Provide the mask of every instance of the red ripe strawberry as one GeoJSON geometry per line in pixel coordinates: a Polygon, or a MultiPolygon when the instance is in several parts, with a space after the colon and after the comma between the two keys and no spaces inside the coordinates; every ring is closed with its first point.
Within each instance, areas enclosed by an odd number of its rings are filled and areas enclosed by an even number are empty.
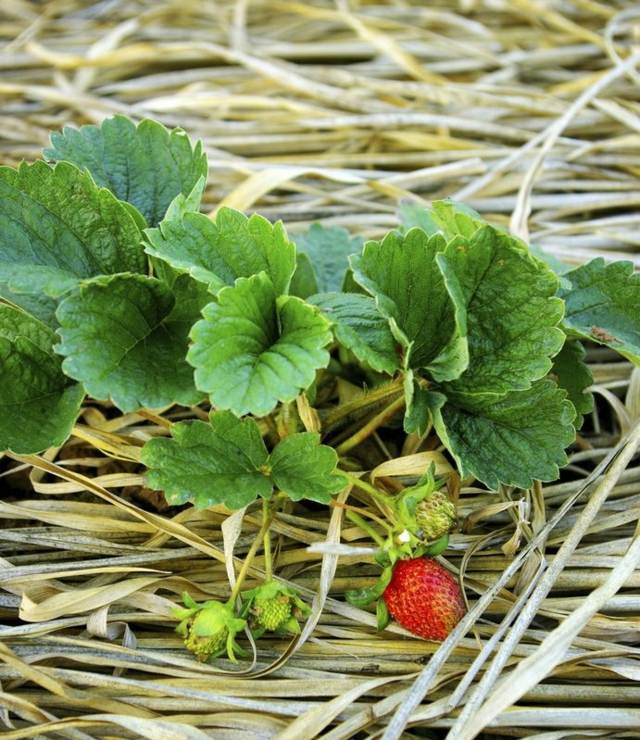
{"type": "Polygon", "coordinates": [[[395,565],[391,580],[384,592],[383,597],[390,614],[404,628],[425,639],[443,641],[460,620],[465,612],[464,602],[459,585],[452,575],[433,558],[420,557],[415,559],[399,560],[395,565]]]}

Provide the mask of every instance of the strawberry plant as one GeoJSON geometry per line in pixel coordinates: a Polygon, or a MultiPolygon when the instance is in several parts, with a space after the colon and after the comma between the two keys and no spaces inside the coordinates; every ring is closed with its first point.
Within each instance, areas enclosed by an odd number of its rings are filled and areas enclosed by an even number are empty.
{"type": "Polygon", "coordinates": [[[71,433],[83,403],[108,402],[124,413],[187,407],[165,436],[159,433],[139,451],[150,487],[164,492],[169,504],[238,509],[263,501],[263,531],[247,557],[248,564],[262,541],[265,551],[266,583],[241,595],[242,577],[227,604],[187,602],[178,615],[187,645],[203,658],[235,651],[235,635],[243,629],[296,631],[307,610],[294,591],[273,579],[268,522],[288,501],[330,505],[334,495],[349,485],[381,512],[370,519],[356,506],[346,512],[377,543],[383,576],[368,593],[350,595],[355,604],[376,601],[395,582],[397,564],[444,550],[456,508],[431,470],[402,492],[384,490],[366,479],[374,461],[370,437],[382,433],[388,451],[443,448],[462,478],[494,490],[502,484],[521,488],[556,479],[592,401],[583,341],[606,346],[640,364],[640,278],[629,263],[605,263],[601,258],[574,269],[552,260],[460,204],[442,200],[427,208],[404,206],[399,229],[365,243],[340,228],[313,225],[306,233],[290,237],[282,224],[221,207],[212,218],[199,211],[207,173],[206,155],[183,131],[117,116],[100,125],[54,133],[41,161],[0,170],[0,448],[20,456],[62,445],[71,433]]]}

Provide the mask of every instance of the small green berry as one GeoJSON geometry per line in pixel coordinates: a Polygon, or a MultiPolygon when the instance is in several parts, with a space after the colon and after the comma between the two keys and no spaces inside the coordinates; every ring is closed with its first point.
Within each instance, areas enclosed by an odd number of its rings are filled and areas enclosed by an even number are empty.
{"type": "Polygon", "coordinates": [[[243,615],[248,615],[252,629],[259,635],[266,631],[295,634],[300,631],[298,620],[305,617],[310,613],[310,609],[302,602],[297,593],[292,589],[275,581],[269,581],[251,591],[243,593],[243,600],[245,604],[243,615]]]}
{"type": "Polygon", "coordinates": [[[439,539],[450,532],[455,527],[457,519],[455,506],[443,491],[435,491],[417,504],[415,518],[420,534],[420,539],[424,542],[432,542],[439,539]]]}
{"type": "Polygon", "coordinates": [[[270,631],[275,631],[284,625],[288,620],[291,615],[292,608],[291,599],[285,594],[281,593],[274,597],[265,599],[255,598],[251,611],[255,618],[256,623],[261,627],[270,631]]]}
{"type": "Polygon", "coordinates": [[[191,597],[185,598],[185,603],[189,608],[176,610],[175,615],[181,621],[177,628],[178,633],[183,636],[185,645],[199,660],[203,662],[227,652],[231,660],[235,661],[234,650],[240,650],[235,643],[235,635],[244,628],[246,621],[236,617],[230,605],[214,601],[208,601],[198,605],[191,597]]]}

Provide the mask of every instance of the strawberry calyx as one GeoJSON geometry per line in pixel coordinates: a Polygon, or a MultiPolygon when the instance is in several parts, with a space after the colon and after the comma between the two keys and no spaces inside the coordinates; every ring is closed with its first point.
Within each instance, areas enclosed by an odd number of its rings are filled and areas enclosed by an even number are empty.
{"type": "Polygon", "coordinates": [[[175,631],[184,638],[185,647],[196,656],[199,661],[204,662],[226,653],[232,662],[237,662],[236,652],[242,655],[244,651],[238,646],[235,640],[236,635],[246,627],[246,620],[236,616],[231,605],[213,600],[198,603],[187,593],[183,593],[183,601],[186,608],[178,608],[174,609],[174,617],[180,621],[175,631]]]}

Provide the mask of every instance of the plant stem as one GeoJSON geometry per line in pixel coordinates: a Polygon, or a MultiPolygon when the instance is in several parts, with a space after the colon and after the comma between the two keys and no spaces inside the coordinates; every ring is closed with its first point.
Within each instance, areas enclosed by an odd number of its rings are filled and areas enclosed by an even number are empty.
{"type": "MultiPolygon", "coordinates": [[[[272,578],[273,572],[271,542],[271,536],[268,526],[263,536],[263,549],[264,561],[265,579],[268,583],[272,578]]],[[[266,499],[263,502],[263,522],[271,519],[269,504],[266,499]]]]}
{"type": "Polygon", "coordinates": [[[335,449],[340,456],[344,454],[360,444],[370,436],[383,424],[395,415],[405,404],[405,400],[404,395],[394,401],[375,416],[357,432],[339,445],[335,449]]]}
{"type": "Polygon", "coordinates": [[[268,532],[271,521],[271,514],[263,519],[262,526],[245,558],[227,603],[233,605],[238,597],[240,590],[247,575],[250,567],[254,559],[259,546],[263,541],[265,534],[268,532]]]}
{"type": "Polygon", "coordinates": [[[327,415],[323,422],[323,433],[329,432],[346,417],[372,406],[379,404],[389,398],[403,392],[403,380],[399,379],[386,384],[363,393],[350,402],[344,403],[327,415]]]}
{"type": "Polygon", "coordinates": [[[384,540],[375,529],[372,528],[362,517],[352,510],[346,508],[345,513],[346,517],[349,519],[372,538],[379,547],[384,548],[385,544],[384,540]]]}
{"type": "Polygon", "coordinates": [[[373,486],[371,484],[367,483],[357,476],[347,473],[348,476],[353,486],[361,489],[373,497],[377,501],[389,507],[393,506],[393,499],[388,495],[378,490],[373,486]]]}

